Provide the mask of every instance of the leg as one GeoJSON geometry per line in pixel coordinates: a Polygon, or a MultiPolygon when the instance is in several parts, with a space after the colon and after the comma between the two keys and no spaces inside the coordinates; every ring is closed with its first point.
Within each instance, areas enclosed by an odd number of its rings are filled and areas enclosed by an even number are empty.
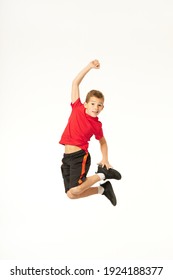
{"type": "Polygon", "coordinates": [[[64,181],[66,192],[68,197],[74,199],[85,197],[95,194],[101,194],[103,193],[103,189],[100,185],[100,187],[93,187],[91,188],[92,185],[99,181],[103,179],[105,179],[100,176],[102,174],[96,174],[92,176],[86,178],[90,165],[90,155],[85,153],[84,151],[78,151],[80,152],[69,154],[65,154],[63,159],[63,163],[61,167],[61,169],[64,181]],[[75,186],[70,188],[69,189],[70,186],[75,186]]]}
{"type": "Polygon", "coordinates": [[[86,179],[81,185],[74,187],[70,189],[70,193],[74,195],[79,195],[81,194],[88,189],[94,184],[99,181],[100,181],[100,177],[96,174],[94,175],[86,178],[86,179]]]}
{"type": "Polygon", "coordinates": [[[96,194],[98,194],[98,187],[91,187],[93,188],[89,188],[80,194],[74,194],[70,191],[74,188],[70,189],[67,193],[67,196],[72,199],[77,199],[82,198],[96,194]]]}
{"type": "MultiPolygon", "coordinates": [[[[77,199],[82,198],[96,194],[98,194],[99,187],[89,187],[89,188],[85,190],[81,193],[77,194],[73,194],[72,191],[75,188],[71,188],[71,189],[67,191],[67,196],[71,199],[77,199]]],[[[111,184],[109,181],[108,181],[103,184],[101,184],[101,187],[103,187],[104,191],[102,194],[106,196],[106,198],[110,200],[110,202],[114,205],[112,206],[116,206],[117,202],[117,200],[111,184]]]]}

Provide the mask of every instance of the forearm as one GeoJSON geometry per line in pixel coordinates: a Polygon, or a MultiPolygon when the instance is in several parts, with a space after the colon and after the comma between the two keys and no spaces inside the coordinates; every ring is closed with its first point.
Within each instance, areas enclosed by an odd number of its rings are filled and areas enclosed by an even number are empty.
{"type": "Polygon", "coordinates": [[[99,165],[104,166],[106,166],[107,169],[111,167],[111,166],[108,159],[108,146],[105,138],[103,137],[104,138],[100,139],[100,147],[102,155],[102,159],[100,163],[99,164],[99,165]]]}
{"type": "Polygon", "coordinates": [[[104,162],[108,162],[108,147],[106,141],[102,144],[101,143],[100,150],[101,148],[102,158],[103,163],[104,162]]]}
{"type": "Polygon", "coordinates": [[[77,85],[78,87],[85,76],[91,69],[92,68],[90,64],[89,63],[86,67],[81,70],[75,78],[72,83],[72,85],[77,85]]]}

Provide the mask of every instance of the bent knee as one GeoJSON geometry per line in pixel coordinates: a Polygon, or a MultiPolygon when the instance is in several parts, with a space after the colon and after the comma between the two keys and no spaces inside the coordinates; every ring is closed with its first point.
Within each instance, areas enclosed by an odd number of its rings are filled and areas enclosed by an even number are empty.
{"type": "Polygon", "coordinates": [[[71,190],[68,190],[66,194],[67,194],[68,198],[72,199],[76,199],[77,198],[76,195],[72,194],[71,190]]]}
{"type": "Polygon", "coordinates": [[[80,184],[79,186],[73,187],[69,190],[71,194],[75,196],[75,197],[79,195],[80,195],[83,190],[80,184]]]}

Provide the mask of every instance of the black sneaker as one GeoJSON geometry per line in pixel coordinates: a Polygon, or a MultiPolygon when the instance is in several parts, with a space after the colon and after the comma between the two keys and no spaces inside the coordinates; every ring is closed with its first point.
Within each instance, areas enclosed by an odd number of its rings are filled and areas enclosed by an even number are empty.
{"type": "Polygon", "coordinates": [[[120,180],[121,178],[121,174],[119,172],[112,168],[107,169],[106,166],[102,167],[101,165],[98,165],[98,169],[96,173],[103,173],[105,176],[105,180],[108,179],[113,179],[120,180]]]}
{"type": "Polygon", "coordinates": [[[114,206],[118,203],[117,202],[116,197],[111,184],[108,180],[107,182],[106,182],[102,184],[100,184],[104,189],[104,191],[102,195],[105,195],[111,202],[114,206]]]}

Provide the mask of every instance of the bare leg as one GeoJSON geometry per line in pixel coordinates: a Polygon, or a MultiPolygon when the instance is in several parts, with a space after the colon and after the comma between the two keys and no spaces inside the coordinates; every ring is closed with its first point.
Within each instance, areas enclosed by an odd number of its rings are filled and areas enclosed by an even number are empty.
{"type": "Polygon", "coordinates": [[[71,194],[76,195],[82,194],[82,193],[88,189],[94,184],[99,181],[100,181],[100,178],[97,174],[92,176],[86,178],[86,179],[81,185],[74,187],[70,189],[71,194]]]}
{"type": "Polygon", "coordinates": [[[67,196],[72,199],[77,199],[82,198],[96,194],[98,194],[98,187],[91,187],[93,188],[89,188],[80,194],[74,194],[70,191],[74,188],[70,189],[67,193],[67,196]]]}

